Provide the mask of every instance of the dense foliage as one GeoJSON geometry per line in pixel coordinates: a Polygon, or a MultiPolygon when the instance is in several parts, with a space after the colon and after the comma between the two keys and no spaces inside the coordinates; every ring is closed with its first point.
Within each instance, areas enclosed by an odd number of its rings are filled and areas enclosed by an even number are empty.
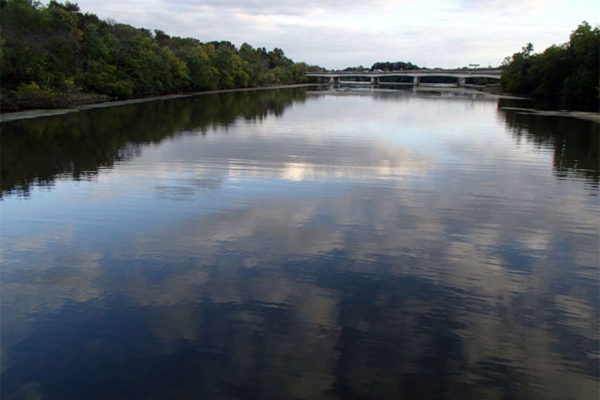
{"type": "Polygon", "coordinates": [[[393,71],[408,70],[417,70],[421,68],[416,65],[409,62],[404,62],[398,61],[396,62],[377,62],[372,65],[371,70],[393,71]]]}
{"type": "Polygon", "coordinates": [[[192,38],[171,37],[163,32],[135,28],[129,25],[103,21],[93,14],[81,13],[77,5],[69,2],[62,4],[52,0],[45,6],[31,0],[0,0],[0,82],[2,89],[2,110],[10,110],[26,108],[62,106],[71,104],[78,99],[89,101],[83,94],[94,94],[112,98],[127,98],[188,91],[240,88],[305,81],[306,64],[294,62],[285,56],[282,50],[276,48],[271,51],[244,44],[238,49],[231,42],[214,42],[204,43],[192,38]]]}
{"type": "Polygon", "coordinates": [[[357,67],[348,67],[343,70],[346,71],[352,71],[350,72],[359,71],[372,71],[377,70],[388,71],[411,70],[423,69],[416,65],[409,62],[404,62],[398,61],[396,62],[376,62],[369,68],[361,65],[357,67]]]}
{"type": "Polygon", "coordinates": [[[521,52],[507,58],[503,64],[502,78],[500,83],[503,90],[510,93],[525,95],[546,100],[561,106],[583,108],[598,109],[600,88],[599,54],[600,48],[600,27],[592,28],[588,23],[584,22],[571,34],[569,42],[558,46],[554,45],[548,48],[542,54],[533,54],[533,45],[530,43],[523,47],[521,52]]]}

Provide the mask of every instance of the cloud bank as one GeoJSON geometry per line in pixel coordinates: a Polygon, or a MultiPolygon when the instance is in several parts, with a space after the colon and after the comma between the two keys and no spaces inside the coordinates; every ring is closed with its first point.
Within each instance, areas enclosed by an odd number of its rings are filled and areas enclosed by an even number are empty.
{"type": "Polygon", "coordinates": [[[459,67],[474,63],[485,65],[498,65],[504,58],[519,50],[523,44],[530,42],[540,51],[551,45],[566,42],[571,31],[584,20],[594,25],[599,22],[589,17],[600,15],[600,5],[590,0],[529,0],[525,1],[471,0],[450,0],[417,2],[410,0],[379,0],[372,2],[334,0],[325,3],[315,0],[250,1],[218,0],[197,1],[193,0],[130,0],[123,2],[112,0],[83,0],[78,3],[83,11],[148,29],[160,29],[172,35],[197,38],[203,41],[227,40],[239,45],[246,42],[256,47],[282,48],[288,56],[296,60],[331,68],[371,64],[378,61],[404,60],[428,67],[459,67]]]}

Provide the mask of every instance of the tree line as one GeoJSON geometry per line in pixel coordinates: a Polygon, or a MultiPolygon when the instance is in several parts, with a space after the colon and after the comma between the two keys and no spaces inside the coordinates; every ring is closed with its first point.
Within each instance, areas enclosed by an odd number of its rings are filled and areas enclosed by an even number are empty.
{"type": "Polygon", "coordinates": [[[3,111],[45,107],[57,107],[96,100],[119,99],[183,92],[251,87],[304,82],[307,66],[303,63],[295,63],[278,48],[268,51],[264,48],[254,48],[246,42],[239,48],[227,41],[202,42],[196,39],[171,36],[159,30],[152,31],[124,24],[101,20],[94,14],[82,13],[77,4],[67,2],[63,4],[53,0],[46,5],[34,0],[0,0],[0,63],[1,107],[3,111]]]}
{"type": "Polygon", "coordinates": [[[598,110],[600,89],[600,73],[599,69],[600,59],[600,27],[593,28],[586,22],[582,22],[570,36],[569,42],[561,45],[554,45],[548,48],[543,53],[533,54],[533,45],[529,43],[523,47],[521,52],[512,55],[504,60],[502,67],[503,71],[500,84],[503,91],[510,93],[529,96],[564,107],[598,110]]]}
{"type": "Polygon", "coordinates": [[[406,70],[414,70],[423,69],[418,66],[410,62],[396,61],[398,62],[377,62],[372,65],[371,70],[393,71],[406,70]]]}
{"type": "Polygon", "coordinates": [[[369,68],[361,65],[357,67],[348,67],[343,70],[345,71],[373,71],[377,70],[388,71],[411,70],[417,70],[422,68],[410,62],[397,61],[395,62],[376,62],[369,68]]]}

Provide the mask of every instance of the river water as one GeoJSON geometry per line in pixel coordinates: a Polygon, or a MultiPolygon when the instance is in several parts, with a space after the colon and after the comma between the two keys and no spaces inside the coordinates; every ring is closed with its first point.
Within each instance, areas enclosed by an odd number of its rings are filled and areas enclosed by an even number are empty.
{"type": "Polygon", "coordinates": [[[1,125],[2,220],[1,333],[2,399],[531,399],[597,399],[599,379],[599,125],[571,118],[533,115],[502,107],[522,104],[467,93],[438,91],[297,88],[216,94],[83,111],[66,115],[7,122],[1,125]]]}

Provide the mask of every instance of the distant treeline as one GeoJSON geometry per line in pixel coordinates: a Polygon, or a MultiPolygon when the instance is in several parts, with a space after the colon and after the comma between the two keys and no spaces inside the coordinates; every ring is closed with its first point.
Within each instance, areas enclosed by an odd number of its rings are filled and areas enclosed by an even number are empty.
{"type": "Polygon", "coordinates": [[[397,61],[399,62],[377,62],[372,65],[371,70],[383,70],[383,71],[387,70],[391,71],[408,70],[417,70],[421,68],[416,65],[409,62],[403,62],[397,61]]]}
{"type": "Polygon", "coordinates": [[[553,45],[540,54],[533,54],[533,45],[530,43],[523,47],[522,51],[506,58],[502,66],[503,71],[500,83],[502,88],[506,92],[534,97],[560,106],[591,109],[597,112],[599,105],[600,81],[600,29],[596,27],[592,29],[588,22],[584,22],[571,34],[569,42],[561,45],[553,45]]]}
{"type": "Polygon", "coordinates": [[[232,43],[224,41],[203,43],[193,38],[171,37],[163,32],[136,28],[129,25],[104,21],[93,14],[81,13],[78,5],[68,2],[62,4],[52,0],[45,6],[34,0],[0,0],[0,78],[2,111],[17,110],[26,108],[59,107],[81,102],[113,98],[128,98],[181,92],[250,87],[304,82],[307,65],[303,63],[295,63],[284,55],[281,49],[268,50],[244,44],[238,49],[232,43]]]}
{"type": "Polygon", "coordinates": [[[409,62],[396,61],[398,62],[377,62],[373,64],[370,68],[361,66],[355,67],[349,67],[344,69],[344,71],[372,71],[377,70],[388,71],[411,70],[423,69],[416,65],[409,62]]]}

